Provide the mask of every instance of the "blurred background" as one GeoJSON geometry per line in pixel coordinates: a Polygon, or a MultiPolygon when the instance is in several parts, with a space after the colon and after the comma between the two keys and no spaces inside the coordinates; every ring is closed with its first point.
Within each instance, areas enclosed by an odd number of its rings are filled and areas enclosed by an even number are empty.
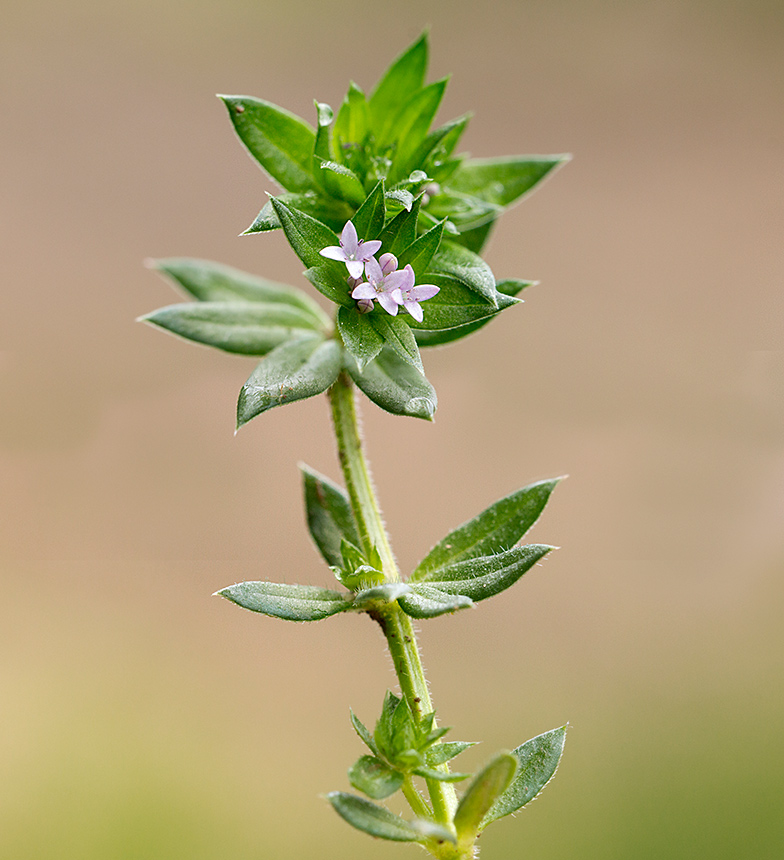
{"type": "Polygon", "coordinates": [[[483,857],[770,860],[784,856],[784,632],[784,358],[783,343],[784,9],[775,2],[610,2],[366,2],[147,0],[125,3],[0,0],[0,31],[0,296],[0,858],[11,860],[257,860],[311,857],[390,858],[420,850],[373,841],[342,823],[319,795],[348,787],[345,769],[363,750],[348,721],[348,706],[371,724],[394,677],[380,632],[364,618],[343,616],[303,627],[254,616],[211,596],[217,588],[246,578],[331,584],[304,528],[297,461],[339,478],[324,397],[271,412],[233,436],[235,396],[256,362],[187,345],[133,320],[178,298],[143,262],[145,256],[200,256],[303,286],[300,266],[279,234],[237,238],[275,189],[237,142],[216,92],[258,95],[314,121],[313,98],[339,105],[350,77],[368,91],[394,56],[431,26],[431,79],[453,73],[440,119],[476,112],[463,143],[473,155],[572,152],[575,160],[502,220],[486,255],[497,275],[540,279],[524,301],[471,340],[424,355],[441,400],[435,425],[389,416],[365,400],[362,413],[375,477],[400,563],[408,570],[450,529],[529,481],[567,473],[532,538],[563,547],[509,592],[471,612],[422,624],[421,643],[437,708],[455,739],[484,741],[459,761],[472,770],[493,752],[570,721],[572,726],[559,776],[532,807],[486,832],[483,857]]]}

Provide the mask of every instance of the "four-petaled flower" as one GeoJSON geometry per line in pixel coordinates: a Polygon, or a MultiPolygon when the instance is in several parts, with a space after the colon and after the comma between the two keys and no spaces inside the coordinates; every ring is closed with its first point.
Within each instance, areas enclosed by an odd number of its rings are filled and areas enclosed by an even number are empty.
{"type": "Polygon", "coordinates": [[[349,273],[352,277],[358,279],[362,277],[364,266],[380,248],[382,243],[378,240],[365,241],[358,238],[356,230],[353,224],[349,219],[343,228],[339,242],[339,246],[328,246],[319,251],[322,256],[345,263],[349,273]]]}
{"type": "MultiPolygon", "coordinates": [[[[355,287],[351,294],[352,298],[362,301],[371,300],[377,300],[384,310],[391,315],[396,315],[401,302],[396,300],[395,295],[401,296],[401,288],[408,285],[409,276],[407,271],[410,266],[401,271],[397,271],[397,259],[392,253],[385,253],[378,261],[373,257],[365,263],[365,276],[367,280],[355,287]]],[[[413,270],[411,270],[411,284],[413,284],[413,270]]]]}

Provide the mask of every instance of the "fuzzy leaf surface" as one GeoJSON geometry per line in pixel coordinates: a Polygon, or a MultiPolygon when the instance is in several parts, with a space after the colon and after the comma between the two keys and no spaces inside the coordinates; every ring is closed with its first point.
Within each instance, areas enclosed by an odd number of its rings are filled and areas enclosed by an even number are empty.
{"type": "Polygon", "coordinates": [[[379,756],[379,751],[374,739],[370,732],[354,713],[350,709],[350,716],[353,727],[360,738],[368,747],[374,755],[379,756]]]}
{"type": "Polygon", "coordinates": [[[517,760],[511,753],[501,752],[494,757],[475,777],[462,797],[454,817],[454,823],[458,836],[458,845],[470,844],[478,833],[483,819],[496,800],[506,789],[514,777],[517,766],[517,760]]]}
{"type": "Polygon", "coordinates": [[[419,619],[431,618],[473,606],[473,602],[470,598],[458,593],[448,593],[433,586],[420,583],[410,583],[411,591],[400,598],[398,602],[403,611],[411,617],[419,619]]]}
{"type": "Polygon", "coordinates": [[[155,311],[142,318],[145,322],[151,323],[183,338],[232,353],[248,355],[263,356],[279,345],[303,333],[317,331],[320,327],[311,315],[294,306],[282,303],[242,302],[197,302],[176,304],[155,311]]]}
{"type": "MultiPolygon", "coordinates": [[[[314,192],[304,193],[285,193],[278,195],[275,199],[281,201],[288,207],[304,213],[318,220],[333,230],[339,232],[351,215],[351,208],[343,201],[323,196],[314,192]]],[[[250,226],[241,235],[248,235],[280,229],[282,225],[270,199],[264,206],[250,226]]]]}
{"type": "Polygon", "coordinates": [[[440,744],[435,745],[426,751],[425,757],[427,766],[432,768],[450,761],[462,752],[471,747],[477,744],[474,742],[445,742],[440,744]]]}
{"type": "Polygon", "coordinates": [[[494,307],[497,307],[497,292],[495,279],[490,268],[484,260],[472,251],[450,240],[444,239],[441,243],[439,250],[430,263],[430,271],[435,273],[448,275],[455,279],[484,299],[494,307]]]}
{"type": "Polygon", "coordinates": [[[437,578],[436,573],[441,568],[472,557],[495,554],[515,545],[537,520],[559,479],[553,479],[529,485],[496,502],[473,519],[468,521],[450,533],[432,549],[416,568],[411,577],[411,581],[430,580],[437,578]]]}
{"type": "Polygon", "coordinates": [[[339,308],[337,316],[337,326],[344,344],[349,353],[353,356],[360,371],[379,354],[385,343],[384,339],[373,324],[369,314],[360,314],[355,307],[348,307],[344,306],[339,308]]]}
{"type": "Polygon", "coordinates": [[[397,117],[401,109],[401,104],[411,99],[423,87],[428,61],[428,37],[424,34],[396,59],[382,77],[369,100],[370,117],[378,145],[382,146],[389,142],[389,138],[395,127],[397,117]]]}
{"type": "Polygon", "coordinates": [[[324,264],[327,260],[318,252],[328,246],[334,246],[338,244],[337,236],[324,224],[306,213],[287,207],[279,198],[271,198],[271,203],[279,219],[287,239],[293,250],[306,266],[313,267],[324,264]]]}
{"type": "Polygon", "coordinates": [[[349,780],[352,786],[374,800],[380,800],[390,796],[402,787],[404,780],[404,774],[390,767],[375,756],[364,755],[349,769],[348,774],[349,780]]]}
{"type": "Polygon", "coordinates": [[[351,607],[341,593],[313,586],[250,581],[233,585],[220,590],[217,594],[246,609],[269,616],[292,621],[316,621],[347,610],[351,607]]]}
{"type": "Polygon", "coordinates": [[[563,752],[567,727],[563,726],[533,738],[512,751],[512,755],[518,760],[518,766],[514,780],[493,804],[482,820],[481,825],[482,829],[493,821],[515,812],[537,797],[542,790],[555,774],[563,752]]]}
{"type": "Polygon", "coordinates": [[[489,556],[471,558],[440,568],[433,575],[422,580],[445,593],[462,595],[476,602],[495,596],[512,585],[538,561],[554,547],[543,545],[527,545],[489,556]]]}
{"type": "Polygon", "coordinates": [[[344,490],[305,464],[301,464],[305,505],[309,531],[321,555],[329,565],[341,566],[343,562],[341,544],[344,540],[356,545],[360,540],[348,497],[344,490]]]}
{"type": "Polygon", "coordinates": [[[377,311],[368,316],[375,330],[383,339],[385,345],[395,352],[399,357],[418,371],[423,374],[423,367],[418,347],[412,331],[403,314],[392,316],[382,311],[377,311]]]}
{"type": "Polygon", "coordinates": [[[327,390],[336,379],[342,365],[342,350],[334,340],[327,340],[314,336],[307,336],[288,341],[277,347],[264,358],[251,375],[241,390],[237,406],[237,428],[242,426],[256,416],[272,408],[319,394],[327,390]]]}
{"type": "Polygon", "coordinates": [[[350,824],[357,829],[375,837],[392,841],[413,842],[422,841],[423,837],[418,829],[401,817],[378,805],[357,796],[342,792],[330,792],[327,798],[337,813],[350,824]]]}
{"type": "Polygon", "coordinates": [[[360,371],[352,357],[346,359],[346,367],[353,380],[361,391],[378,406],[392,414],[409,416],[432,420],[437,407],[437,396],[435,390],[423,374],[388,348],[381,351],[377,357],[360,371]]]}
{"type": "Polygon", "coordinates": [[[358,237],[366,241],[376,239],[383,228],[385,219],[384,188],[384,181],[380,180],[367,196],[351,220],[355,227],[358,237]]]}
{"type": "Polygon", "coordinates": [[[413,157],[426,138],[426,137],[444,94],[449,79],[442,79],[425,87],[404,106],[397,119],[393,139],[396,144],[396,150],[389,182],[394,182],[404,178],[419,165],[414,162],[413,157]]]}
{"type": "Polygon", "coordinates": [[[301,192],[315,189],[315,183],[311,171],[311,160],[315,142],[315,134],[310,125],[292,113],[266,101],[246,96],[224,96],[219,97],[224,101],[238,136],[251,155],[273,179],[288,191],[301,192]]]}

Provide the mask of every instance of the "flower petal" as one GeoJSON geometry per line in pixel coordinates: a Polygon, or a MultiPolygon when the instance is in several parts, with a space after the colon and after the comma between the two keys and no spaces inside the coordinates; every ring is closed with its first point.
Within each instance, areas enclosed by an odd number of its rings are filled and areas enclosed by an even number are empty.
{"type": "Polygon", "coordinates": [[[381,268],[375,257],[372,257],[364,263],[365,274],[369,282],[374,285],[381,284],[384,278],[381,268]]]}
{"type": "Polygon", "coordinates": [[[423,301],[434,297],[440,290],[440,288],[434,285],[424,284],[414,286],[407,292],[407,297],[415,301],[423,301]]]}
{"type": "Polygon", "coordinates": [[[347,256],[343,248],[339,246],[329,246],[320,250],[319,254],[327,258],[344,262],[347,256]]]}
{"type": "Polygon", "coordinates": [[[359,260],[346,260],[345,262],[349,273],[353,278],[358,279],[363,275],[364,263],[359,260]]]}
{"type": "Polygon", "coordinates": [[[367,260],[375,254],[380,248],[382,244],[380,240],[372,240],[364,242],[359,242],[358,255],[362,260],[367,260]]]}
{"type": "Polygon", "coordinates": [[[348,254],[352,255],[356,252],[358,245],[358,239],[356,230],[350,219],[346,223],[341,233],[341,244],[348,254]]]}
{"type": "Polygon", "coordinates": [[[417,321],[421,323],[423,320],[423,310],[419,304],[415,301],[407,300],[403,302],[403,306],[408,313],[417,321]]]}
{"type": "Polygon", "coordinates": [[[398,303],[394,301],[394,300],[390,294],[386,292],[381,292],[377,294],[378,302],[387,313],[394,316],[398,313],[398,303]]]}
{"type": "Polygon", "coordinates": [[[376,298],[377,294],[374,288],[368,282],[363,282],[356,286],[351,293],[351,297],[355,299],[368,299],[372,300],[376,298]]]}

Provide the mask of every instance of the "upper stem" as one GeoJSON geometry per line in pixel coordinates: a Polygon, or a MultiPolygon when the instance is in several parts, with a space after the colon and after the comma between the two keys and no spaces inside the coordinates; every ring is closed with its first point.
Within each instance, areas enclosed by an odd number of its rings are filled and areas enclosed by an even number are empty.
{"type": "MultiPolygon", "coordinates": [[[[353,384],[345,372],[341,374],[329,391],[339,457],[351,506],[355,517],[363,551],[369,556],[374,546],[378,552],[386,582],[400,582],[401,578],[383,522],[361,441],[354,398],[353,384]]],[[[384,632],[402,693],[415,717],[434,711],[432,704],[411,620],[394,601],[373,614],[384,632]]],[[[457,804],[457,798],[453,785],[437,780],[426,780],[436,820],[445,824],[451,823],[457,804]]],[[[447,764],[438,767],[448,773],[447,764]]]]}

